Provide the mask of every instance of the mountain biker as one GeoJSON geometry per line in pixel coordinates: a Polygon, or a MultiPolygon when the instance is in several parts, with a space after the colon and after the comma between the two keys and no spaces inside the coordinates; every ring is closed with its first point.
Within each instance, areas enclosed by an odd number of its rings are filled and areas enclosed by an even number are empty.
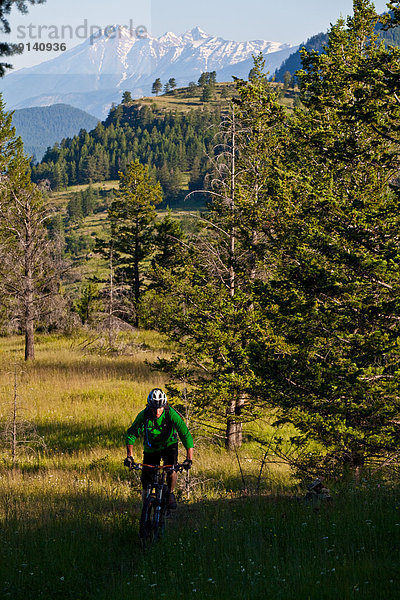
{"type": "MultiPolygon", "coordinates": [[[[183,419],[178,412],[168,405],[167,396],[160,388],[154,388],[148,395],[146,408],[139,413],[126,433],[127,456],[123,464],[130,467],[134,465],[133,446],[138,436],[143,435],[144,439],[144,448],[143,463],[149,465],[159,465],[162,458],[164,464],[175,465],[178,461],[178,434],[186,450],[187,455],[183,465],[186,470],[191,469],[193,454],[193,439],[183,419]]],[[[167,475],[167,482],[169,491],[168,500],[168,506],[171,510],[176,508],[176,500],[173,492],[176,484],[177,474],[175,470],[167,475]]],[[[142,470],[141,479],[143,490],[143,500],[145,497],[147,485],[152,483],[152,469],[144,466],[142,470]]]]}

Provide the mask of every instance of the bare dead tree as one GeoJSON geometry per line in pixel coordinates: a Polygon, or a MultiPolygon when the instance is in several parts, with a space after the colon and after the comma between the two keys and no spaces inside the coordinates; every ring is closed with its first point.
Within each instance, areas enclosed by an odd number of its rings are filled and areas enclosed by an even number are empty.
{"type": "MultiPolygon", "coordinates": [[[[215,269],[222,278],[225,271],[228,275],[229,296],[233,299],[238,285],[237,274],[237,265],[240,260],[238,256],[237,231],[237,212],[236,199],[237,157],[239,150],[236,137],[245,135],[246,131],[236,117],[235,103],[231,105],[231,114],[226,116],[221,125],[220,130],[217,135],[222,136],[222,142],[214,148],[215,157],[214,164],[214,175],[211,185],[215,193],[220,193],[220,202],[222,211],[227,213],[223,220],[228,225],[225,235],[228,239],[228,252],[226,262],[222,257],[218,245],[208,248],[208,256],[213,257],[218,256],[218,266],[215,262],[215,269]]],[[[232,396],[228,401],[226,412],[227,419],[226,432],[226,447],[230,450],[239,448],[242,443],[243,422],[239,419],[247,398],[241,390],[235,390],[232,396]]]]}
{"type": "Polygon", "coordinates": [[[51,243],[47,236],[45,223],[50,216],[43,204],[39,189],[24,178],[14,176],[3,176],[0,182],[0,302],[12,316],[18,319],[25,336],[25,360],[30,360],[35,358],[34,341],[35,322],[41,317],[52,311],[51,303],[58,291],[58,284],[61,273],[54,266],[51,243]]]}
{"type": "Polygon", "coordinates": [[[37,432],[33,423],[26,419],[23,415],[24,411],[20,400],[19,387],[19,374],[18,367],[16,364],[13,373],[13,394],[8,415],[2,425],[0,431],[0,440],[5,449],[9,451],[11,455],[12,463],[14,470],[16,467],[19,454],[22,450],[26,453],[33,453],[37,452],[38,448],[44,448],[45,444],[44,440],[37,432]]]}

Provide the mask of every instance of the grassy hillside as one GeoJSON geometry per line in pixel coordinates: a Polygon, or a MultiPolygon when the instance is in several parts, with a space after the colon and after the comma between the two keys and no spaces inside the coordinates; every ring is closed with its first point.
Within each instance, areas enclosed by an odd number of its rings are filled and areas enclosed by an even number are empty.
{"type": "Polygon", "coordinates": [[[235,94],[235,87],[234,83],[220,83],[215,86],[212,100],[205,102],[201,100],[202,92],[200,88],[191,89],[187,87],[179,88],[173,91],[157,96],[147,97],[139,100],[140,104],[152,105],[160,110],[176,110],[186,112],[194,108],[204,108],[208,106],[219,106],[221,107],[228,106],[230,100],[235,94]]]}
{"type": "MultiPolygon", "coordinates": [[[[86,184],[81,184],[79,185],[74,185],[59,191],[54,191],[49,194],[49,201],[52,207],[57,208],[65,209],[66,206],[69,200],[72,198],[73,194],[86,190],[89,186],[86,184]]],[[[93,189],[100,191],[109,192],[117,188],[118,188],[118,180],[109,180],[111,181],[96,182],[92,184],[93,189]]]]}
{"type": "MultiPolygon", "coordinates": [[[[213,93],[212,99],[206,102],[202,101],[202,89],[198,87],[192,89],[188,87],[179,88],[173,91],[158,96],[146,97],[134,102],[153,107],[155,109],[162,111],[176,110],[182,112],[186,112],[197,108],[202,109],[212,107],[219,107],[222,111],[229,106],[232,98],[236,96],[236,88],[234,82],[222,82],[216,84],[213,93]]],[[[284,91],[283,86],[280,82],[276,82],[275,89],[281,93],[281,103],[292,109],[294,96],[288,91],[284,91]]]]}
{"type": "MultiPolygon", "coordinates": [[[[255,493],[260,464],[265,448],[246,443],[238,454],[245,480],[244,484],[235,453],[227,453],[211,433],[190,422],[196,445],[194,465],[188,484],[181,475],[178,491],[179,507],[174,518],[169,521],[166,536],[156,547],[143,556],[137,535],[140,506],[140,484],[136,475],[129,475],[123,467],[124,432],[143,403],[151,386],[164,384],[164,377],[151,372],[145,362],[170,351],[155,333],[143,332],[120,337],[120,356],[111,357],[101,353],[101,341],[84,337],[41,336],[38,340],[36,362],[21,366],[22,338],[0,339],[0,419],[2,426],[12,410],[15,365],[17,369],[19,418],[22,425],[31,420],[47,446],[36,452],[20,449],[16,470],[11,468],[9,449],[1,447],[0,464],[0,597],[16,600],[112,600],[174,597],[184,600],[201,597],[212,600],[280,599],[395,598],[399,584],[399,489],[380,478],[366,478],[357,483],[351,480],[341,487],[332,484],[333,502],[315,506],[303,502],[305,488],[290,479],[286,465],[274,464],[274,456],[263,474],[260,494],[255,493]]],[[[272,433],[267,422],[261,425],[266,438],[272,433]]]]}

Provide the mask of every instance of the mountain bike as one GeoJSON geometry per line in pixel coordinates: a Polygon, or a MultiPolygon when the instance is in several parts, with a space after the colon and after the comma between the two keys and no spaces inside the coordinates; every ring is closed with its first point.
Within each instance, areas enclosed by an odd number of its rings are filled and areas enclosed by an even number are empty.
{"type": "Polygon", "coordinates": [[[164,534],[166,525],[166,519],[170,512],[167,505],[168,501],[168,486],[166,482],[166,478],[167,474],[173,471],[181,472],[184,468],[182,464],[170,465],[149,465],[136,463],[131,467],[135,470],[140,470],[144,467],[153,469],[153,482],[147,486],[145,499],[144,500],[140,519],[139,534],[143,548],[149,547],[155,541],[156,541],[164,534]]]}

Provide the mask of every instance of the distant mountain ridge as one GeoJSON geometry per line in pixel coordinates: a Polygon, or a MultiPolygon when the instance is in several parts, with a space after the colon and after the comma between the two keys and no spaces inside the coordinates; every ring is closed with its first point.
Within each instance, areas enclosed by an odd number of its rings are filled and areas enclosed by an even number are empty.
{"type": "Polygon", "coordinates": [[[279,52],[273,67],[277,68],[282,61],[293,52],[294,46],[290,44],[261,40],[237,42],[210,35],[198,27],[179,36],[169,32],[158,38],[148,35],[138,37],[124,27],[116,25],[108,34],[97,38],[93,37],[53,59],[28,69],[22,69],[6,76],[0,83],[0,89],[9,108],[21,108],[29,106],[45,106],[61,102],[70,104],[101,117],[106,116],[112,102],[119,102],[122,91],[129,90],[135,98],[150,95],[152,82],[158,77],[165,83],[171,77],[175,78],[177,85],[182,86],[197,80],[202,72],[216,71],[218,80],[222,81],[218,74],[223,72],[223,79],[231,80],[229,68],[244,62],[261,52],[268,58],[279,52]]]}
{"type": "Polygon", "coordinates": [[[35,107],[17,110],[13,113],[13,125],[15,126],[17,135],[21,136],[26,154],[31,156],[40,161],[48,148],[65,138],[69,138],[79,133],[82,128],[89,131],[95,128],[98,122],[97,118],[77,108],[64,104],[58,104],[47,107],[35,107]]]}

